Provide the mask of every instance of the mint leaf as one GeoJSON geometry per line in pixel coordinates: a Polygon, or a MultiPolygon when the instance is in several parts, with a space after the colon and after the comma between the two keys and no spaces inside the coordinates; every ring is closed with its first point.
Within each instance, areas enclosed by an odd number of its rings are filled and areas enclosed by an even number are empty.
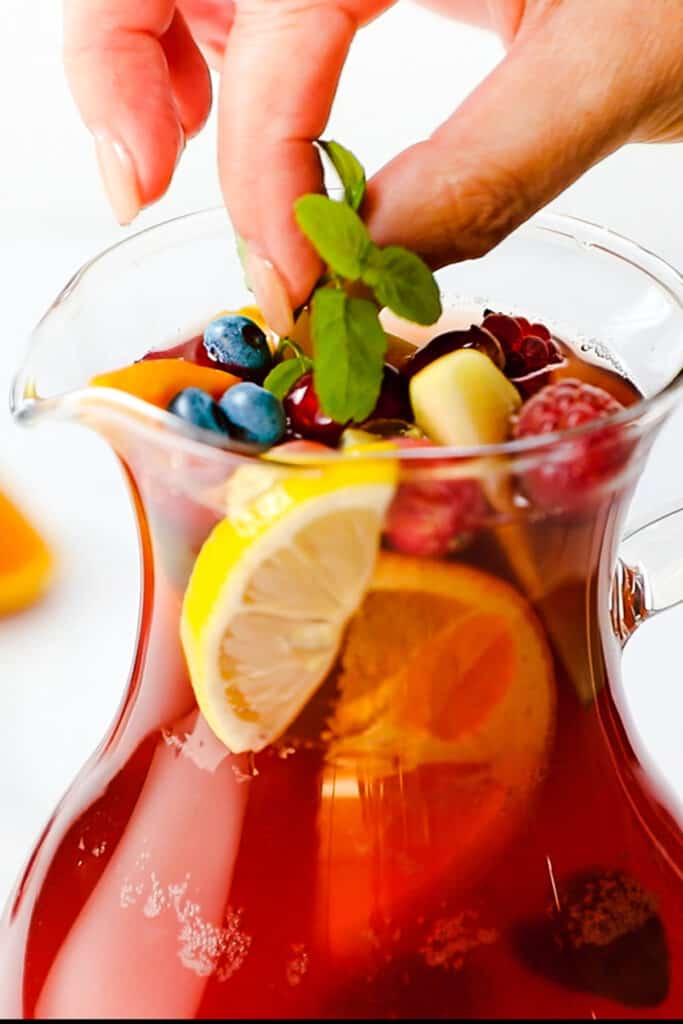
{"type": "Polygon", "coordinates": [[[375,247],[368,251],[363,272],[363,280],[374,289],[378,301],[400,316],[412,322],[424,325],[433,324],[440,317],[442,309],[438,287],[431,271],[419,256],[400,246],[389,246],[382,249],[375,247]]]}
{"type": "Polygon", "coordinates": [[[312,361],[305,356],[285,360],[274,367],[265,378],[263,386],[278,398],[283,399],[302,375],[312,369],[312,361]]]}
{"type": "Polygon", "coordinates": [[[353,153],[338,143],[332,140],[327,141],[319,140],[318,144],[330,160],[343,186],[346,203],[354,210],[358,210],[364,198],[366,185],[366,179],[364,169],[353,153]]]}
{"type": "Polygon", "coordinates": [[[314,385],[323,411],[337,422],[362,421],[370,415],[379,397],[387,340],[379,321],[376,307],[368,300],[348,297],[342,290],[318,289],[313,297],[311,325],[315,350],[314,385]]]}
{"type": "Polygon", "coordinates": [[[321,257],[335,273],[349,280],[356,280],[361,277],[365,256],[371,244],[367,229],[358,215],[345,203],[334,201],[322,195],[310,194],[300,197],[294,204],[295,216],[299,226],[321,257]]]}

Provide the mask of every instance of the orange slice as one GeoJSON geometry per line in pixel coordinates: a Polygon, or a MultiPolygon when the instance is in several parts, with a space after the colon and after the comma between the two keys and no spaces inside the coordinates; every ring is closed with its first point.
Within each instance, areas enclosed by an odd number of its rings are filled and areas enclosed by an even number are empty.
{"type": "Polygon", "coordinates": [[[52,559],[47,545],[17,507],[4,494],[0,493],[0,614],[10,614],[28,606],[40,597],[48,585],[52,566],[52,559]]]}
{"type": "Polygon", "coordinates": [[[230,387],[237,382],[238,378],[224,371],[201,366],[176,358],[141,361],[117,370],[95,376],[90,382],[92,386],[107,387],[127,392],[164,409],[177,393],[187,387],[195,387],[203,389],[217,399],[230,387]]]}
{"type": "Polygon", "coordinates": [[[377,936],[378,923],[395,926],[410,905],[422,906],[429,893],[435,902],[443,885],[465,893],[520,827],[542,773],[554,727],[555,689],[550,652],[531,606],[508,584],[470,567],[382,553],[363,605],[349,625],[338,677],[339,699],[330,725],[332,737],[323,776],[320,821],[321,939],[337,957],[367,952],[377,936]]]}

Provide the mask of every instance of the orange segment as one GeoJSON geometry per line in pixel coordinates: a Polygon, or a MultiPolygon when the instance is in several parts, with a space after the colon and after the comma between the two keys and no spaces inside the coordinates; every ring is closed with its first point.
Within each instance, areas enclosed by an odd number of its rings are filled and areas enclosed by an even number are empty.
{"type": "Polygon", "coordinates": [[[4,494],[0,493],[0,614],[9,614],[24,608],[39,598],[47,587],[51,573],[52,561],[48,547],[37,532],[20,511],[4,494]]]}
{"type": "Polygon", "coordinates": [[[320,818],[321,868],[321,938],[336,956],[354,956],[368,951],[379,922],[399,927],[401,914],[437,898],[444,880],[464,894],[501,851],[524,820],[543,769],[554,727],[555,687],[550,653],[532,608],[510,585],[470,567],[381,553],[369,594],[349,626],[340,662],[337,705],[331,721],[332,741],[323,777],[320,818]]]}
{"type": "Polygon", "coordinates": [[[107,387],[127,392],[164,409],[177,393],[187,387],[202,388],[218,400],[229,387],[238,382],[238,378],[224,371],[201,366],[187,362],[182,359],[172,358],[141,361],[111,372],[95,376],[90,382],[92,386],[107,387]]]}

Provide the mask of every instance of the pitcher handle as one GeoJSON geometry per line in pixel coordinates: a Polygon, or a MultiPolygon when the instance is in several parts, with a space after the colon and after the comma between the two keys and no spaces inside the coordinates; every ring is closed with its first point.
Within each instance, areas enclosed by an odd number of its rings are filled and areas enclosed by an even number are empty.
{"type": "Polygon", "coordinates": [[[683,602],[683,509],[676,509],[629,533],[622,542],[619,549],[615,581],[613,587],[611,612],[614,629],[623,646],[642,622],[656,614],[683,602]]]}

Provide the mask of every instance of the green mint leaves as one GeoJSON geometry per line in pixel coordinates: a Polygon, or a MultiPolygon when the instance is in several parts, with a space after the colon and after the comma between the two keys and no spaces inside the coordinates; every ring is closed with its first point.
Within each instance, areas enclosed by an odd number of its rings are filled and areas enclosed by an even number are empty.
{"type": "Polygon", "coordinates": [[[344,202],[338,202],[322,195],[306,194],[294,202],[294,210],[297,224],[311,242],[322,259],[334,273],[350,281],[355,281],[360,278],[372,245],[367,229],[357,213],[344,202]]]}
{"type": "Polygon", "coordinates": [[[354,155],[348,150],[337,142],[320,140],[318,144],[333,165],[343,187],[345,202],[355,211],[359,210],[365,194],[366,179],[363,167],[354,155]]]}
{"type": "Polygon", "coordinates": [[[281,357],[288,348],[292,351],[294,357],[285,359],[276,364],[264,380],[264,387],[270,391],[281,400],[285,397],[296,382],[302,376],[313,368],[313,362],[291,339],[283,339],[279,346],[278,353],[281,357]]]}
{"type": "Polygon", "coordinates": [[[373,258],[363,279],[373,289],[380,304],[386,306],[399,316],[418,324],[429,325],[435,322],[441,314],[441,302],[438,288],[431,272],[427,266],[417,255],[406,249],[398,246],[389,246],[382,249],[374,247],[373,258]]]}
{"type": "MultiPolygon", "coordinates": [[[[403,318],[424,325],[433,324],[441,315],[441,302],[437,285],[429,268],[417,255],[399,246],[378,247],[372,240],[358,212],[365,194],[365,172],[355,156],[335,141],[319,141],[318,145],[331,161],[344,189],[344,201],[335,201],[324,195],[307,194],[294,203],[294,214],[298,225],[328,267],[328,273],[312,296],[311,330],[314,352],[313,366],[315,389],[324,413],[339,423],[361,422],[372,413],[380,393],[387,341],[378,316],[379,308],[385,306],[403,318]],[[361,281],[374,295],[375,301],[350,297],[346,291],[346,284],[361,281]]],[[[297,350],[292,358],[280,362],[266,378],[265,386],[282,398],[302,373],[311,368],[311,360],[297,350]]]]}
{"type": "Polygon", "coordinates": [[[368,300],[348,297],[342,290],[319,288],[313,297],[311,326],[315,347],[314,380],[316,392],[322,408],[328,416],[340,423],[351,421],[361,422],[371,414],[379,396],[387,340],[377,316],[377,307],[368,300]]]}

